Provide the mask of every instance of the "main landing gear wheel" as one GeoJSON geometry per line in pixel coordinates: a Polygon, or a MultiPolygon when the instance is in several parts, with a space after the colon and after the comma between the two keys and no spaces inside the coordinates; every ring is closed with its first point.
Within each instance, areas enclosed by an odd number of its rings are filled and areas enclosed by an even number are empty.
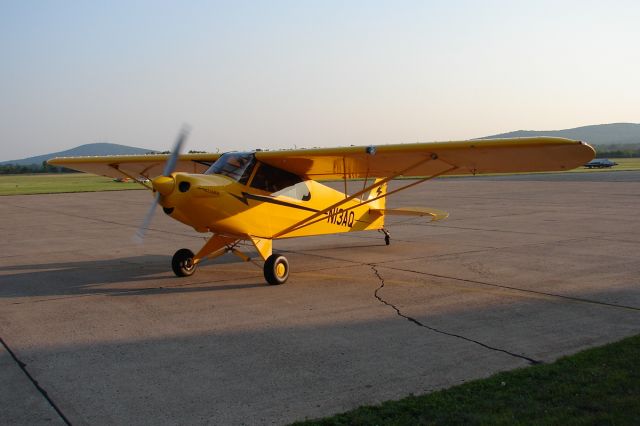
{"type": "Polygon", "coordinates": [[[172,269],[176,276],[181,277],[191,276],[196,270],[196,265],[193,260],[194,254],[191,250],[183,248],[177,251],[174,255],[172,259],[172,269]]]}
{"type": "Polygon", "coordinates": [[[277,285],[285,283],[289,276],[289,267],[288,260],[283,255],[273,254],[267,258],[264,265],[264,276],[267,282],[271,285],[277,285]]]}

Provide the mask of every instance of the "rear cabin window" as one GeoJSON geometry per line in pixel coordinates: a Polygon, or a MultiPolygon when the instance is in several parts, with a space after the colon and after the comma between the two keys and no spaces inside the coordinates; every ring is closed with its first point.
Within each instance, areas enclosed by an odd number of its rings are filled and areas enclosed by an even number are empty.
{"type": "Polygon", "coordinates": [[[264,163],[258,163],[258,168],[251,182],[250,186],[257,189],[263,190],[270,193],[275,196],[282,195],[307,202],[311,197],[308,187],[300,177],[294,174],[278,168],[269,165],[264,163]]]}

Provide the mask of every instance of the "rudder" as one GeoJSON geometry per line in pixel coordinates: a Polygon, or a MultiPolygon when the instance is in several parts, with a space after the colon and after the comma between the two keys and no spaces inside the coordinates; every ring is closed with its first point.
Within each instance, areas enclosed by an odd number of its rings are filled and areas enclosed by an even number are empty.
{"type": "MultiPolygon", "coordinates": [[[[378,197],[382,197],[378,199],[369,203],[370,209],[381,210],[385,209],[386,202],[387,182],[386,182],[381,185],[373,188],[370,192],[367,200],[372,200],[378,197]]],[[[374,185],[375,184],[385,179],[381,178],[379,178],[374,181],[374,185]]]]}

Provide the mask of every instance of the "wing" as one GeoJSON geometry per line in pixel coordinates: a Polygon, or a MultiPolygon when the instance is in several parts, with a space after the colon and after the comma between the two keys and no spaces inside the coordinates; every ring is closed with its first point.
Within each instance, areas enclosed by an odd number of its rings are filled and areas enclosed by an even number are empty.
{"type": "MultiPolygon", "coordinates": [[[[49,164],[68,168],[89,173],[116,178],[127,177],[135,179],[141,178],[152,178],[162,174],[166,162],[170,154],[154,154],[152,155],[130,155],[83,157],[60,157],[49,160],[49,164]]],[[[188,154],[180,155],[176,165],[175,171],[194,173],[203,173],[221,154],[188,154]]]]}
{"type": "Polygon", "coordinates": [[[337,148],[268,151],[256,152],[256,158],[261,161],[288,171],[317,180],[405,176],[430,176],[438,174],[469,174],[559,171],[572,169],[584,165],[596,155],[594,149],[584,142],[554,137],[538,137],[530,138],[492,139],[445,142],[421,143],[337,148]]]}

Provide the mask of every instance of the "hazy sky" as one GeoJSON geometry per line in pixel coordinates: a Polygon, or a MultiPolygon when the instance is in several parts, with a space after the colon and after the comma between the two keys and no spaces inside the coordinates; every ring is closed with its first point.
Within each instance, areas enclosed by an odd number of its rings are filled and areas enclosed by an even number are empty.
{"type": "Polygon", "coordinates": [[[9,160],[71,148],[81,144],[105,141],[149,148],[169,149],[183,121],[194,128],[186,149],[224,150],[373,144],[462,139],[520,129],[544,130],[613,122],[640,122],[640,3],[636,1],[362,1],[270,1],[256,2],[172,1],[0,1],[0,160],[9,160]]]}

